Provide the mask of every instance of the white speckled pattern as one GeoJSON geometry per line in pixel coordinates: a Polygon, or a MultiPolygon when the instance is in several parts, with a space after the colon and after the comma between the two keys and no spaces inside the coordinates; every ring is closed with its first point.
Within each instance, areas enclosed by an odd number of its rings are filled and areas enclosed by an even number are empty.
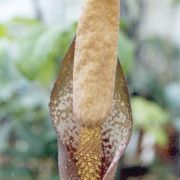
{"type": "MultiPolygon", "coordinates": [[[[61,66],[61,71],[56,82],[51,95],[50,108],[53,124],[56,130],[59,146],[59,168],[61,180],[74,180],[79,179],[76,171],[74,153],[75,153],[79,137],[79,131],[80,127],[76,118],[73,113],[72,83],[73,77],[73,70],[74,48],[75,40],[71,46],[61,66]]],[[[103,145],[103,170],[101,179],[106,180],[113,179],[115,175],[116,170],[119,158],[120,158],[129,141],[131,135],[132,127],[132,119],[130,106],[128,92],[126,82],[119,63],[118,63],[116,75],[115,91],[113,101],[112,109],[108,117],[102,126],[102,130],[103,136],[102,135],[103,145]]]]}

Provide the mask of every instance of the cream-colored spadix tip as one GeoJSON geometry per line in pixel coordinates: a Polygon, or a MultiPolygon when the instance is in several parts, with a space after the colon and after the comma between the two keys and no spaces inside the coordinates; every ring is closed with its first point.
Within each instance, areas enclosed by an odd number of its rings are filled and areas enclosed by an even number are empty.
{"type": "Polygon", "coordinates": [[[82,126],[89,127],[96,127],[101,125],[105,121],[109,114],[111,110],[113,98],[115,83],[115,78],[117,62],[118,41],[119,29],[119,0],[87,0],[84,6],[81,17],[78,24],[76,39],[74,59],[73,70],[73,110],[76,117],[82,126]]]}

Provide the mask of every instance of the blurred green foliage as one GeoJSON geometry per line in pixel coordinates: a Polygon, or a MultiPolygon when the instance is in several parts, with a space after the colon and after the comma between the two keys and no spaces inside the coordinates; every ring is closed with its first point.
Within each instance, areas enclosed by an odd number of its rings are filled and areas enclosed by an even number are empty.
{"type": "Polygon", "coordinates": [[[135,48],[132,40],[131,40],[126,36],[124,32],[120,32],[119,37],[118,55],[120,62],[122,66],[123,70],[126,75],[129,73],[132,68],[133,64],[133,61],[135,57],[135,48]]]}
{"type": "Polygon", "coordinates": [[[133,113],[133,117],[135,122],[134,127],[136,129],[141,129],[146,131],[144,132],[149,132],[155,139],[157,144],[162,145],[166,145],[168,138],[166,133],[165,126],[167,123],[169,119],[169,116],[166,110],[162,109],[162,107],[158,105],[159,104],[147,100],[141,97],[133,97],[131,100],[132,107],[133,113]]]}
{"type": "Polygon", "coordinates": [[[0,84],[1,91],[0,96],[0,167],[0,179],[58,179],[57,172],[57,146],[55,133],[50,122],[48,105],[50,92],[49,86],[51,86],[59,69],[58,65],[62,59],[74,35],[73,28],[70,28],[71,31],[60,31],[60,28],[56,27],[50,28],[35,20],[23,19],[18,18],[0,26],[1,37],[0,42],[0,75],[1,79],[0,84]]]}

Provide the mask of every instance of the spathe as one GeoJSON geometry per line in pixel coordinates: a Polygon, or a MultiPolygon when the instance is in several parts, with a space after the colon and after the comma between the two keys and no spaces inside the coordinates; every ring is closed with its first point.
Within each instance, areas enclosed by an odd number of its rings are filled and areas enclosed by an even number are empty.
{"type": "MultiPolygon", "coordinates": [[[[80,126],[78,122],[73,113],[73,67],[75,40],[74,40],[67,54],[62,62],[60,72],[56,82],[52,91],[50,102],[50,110],[53,124],[57,134],[59,147],[58,146],[59,160],[59,167],[60,179],[67,180],[79,180],[76,164],[75,154],[79,139],[80,126]]],[[[118,162],[124,151],[130,139],[132,130],[132,117],[127,86],[120,63],[118,62],[116,74],[115,88],[112,109],[108,117],[101,127],[102,131],[102,144],[103,152],[101,172],[100,176],[102,180],[113,180],[117,169],[118,162]]]]}

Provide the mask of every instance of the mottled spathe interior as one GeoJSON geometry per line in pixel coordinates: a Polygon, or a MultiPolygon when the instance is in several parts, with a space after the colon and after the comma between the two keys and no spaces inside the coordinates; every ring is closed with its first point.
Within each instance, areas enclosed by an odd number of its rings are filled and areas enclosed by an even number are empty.
{"type": "Polygon", "coordinates": [[[101,0],[87,0],[84,7],[83,12],[78,24],[76,39],[74,41],[65,59],[61,68],[61,72],[53,90],[51,100],[51,111],[55,128],[57,132],[59,143],[59,151],[63,147],[65,156],[64,160],[60,160],[60,174],[63,179],[97,180],[101,179],[105,180],[109,180],[114,178],[119,158],[124,150],[130,138],[132,125],[131,120],[131,112],[126,82],[117,60],[118,39],[119,29],[119,0],[111,0],[107,1],[101,0]],[[62,166],[66,164],[66,169],[62,166]]]}
{"type": "MultiPolygon", "coordinates": [[[[76,166],[76,160],[75,156],[79,142],[80,129],[80,125],[77,119],[74,115],[73,110],[73,84],[73,68],[74,50],[75,40],[71,46],[61,66],[61,70],[57,80],[54,87],[51,95],[50,108],[53,124],[56,130],[59,146],[58,153],[59,151],[59,170],[61,179],[70,180],[73,178],[78,180],[79,178],[76,166]]],[[[132,126],[132,117],[127,86],[120,64],[118,63],[116,74],[115,89],[114,93],[112,106],[111,111],[105,121],[101,126],[102,138],[102,148],[103,152],[102,156],[101,179],[105,180],[112,179],[115,175],[119,159],[124,151],[128,143],[131,136],[132,126]]]]}

